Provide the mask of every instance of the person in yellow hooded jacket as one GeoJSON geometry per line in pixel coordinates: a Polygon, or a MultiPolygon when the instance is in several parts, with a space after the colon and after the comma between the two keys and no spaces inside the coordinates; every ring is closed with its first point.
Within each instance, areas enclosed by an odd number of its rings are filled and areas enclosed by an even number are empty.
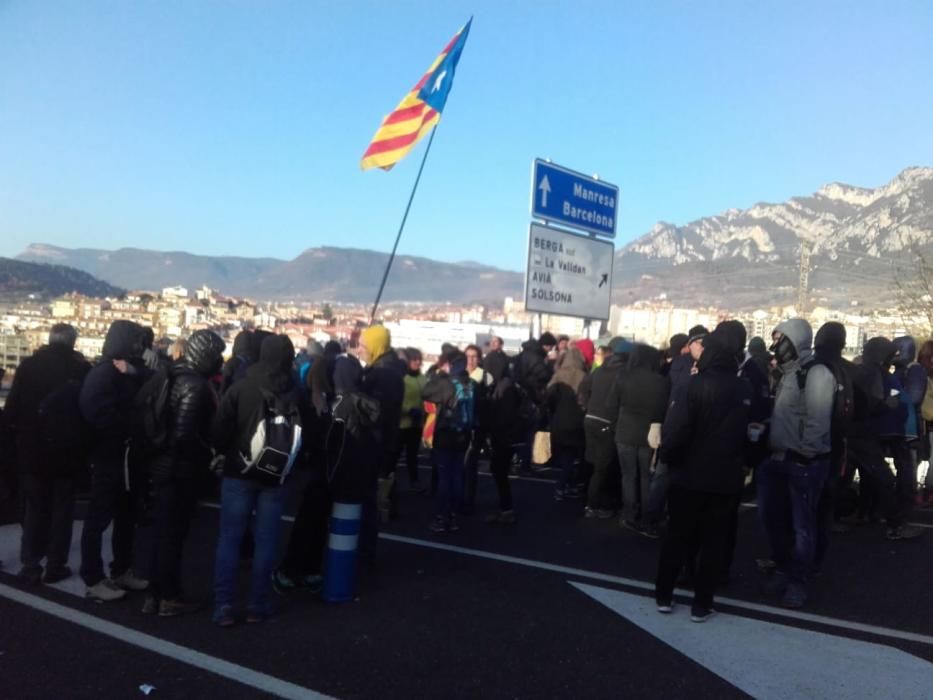
{"type": "MultiPolygon", "coordinates": [[[[374,434],[377,452],[378,477],[377,500],[378,513],[372,514],[384,521],[388,520],[390,496],[393,487],[403,403],[405,391],[404,382],[406,365],[391,348],[391,335],[383,325],[374,325],[362,331],[359,343],[359,358],[365,365],[362,380],[362,391],[380,403],[380,418],[374,434]]],[[[364,523],[368,518],[364,511],[364,523]]]]}

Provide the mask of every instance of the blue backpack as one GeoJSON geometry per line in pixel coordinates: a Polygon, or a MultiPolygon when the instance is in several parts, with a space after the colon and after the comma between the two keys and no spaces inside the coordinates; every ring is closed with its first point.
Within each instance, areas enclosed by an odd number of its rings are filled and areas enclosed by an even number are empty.
{"type": "Polygon", "coordinates": [[[455,391],[454,402],[446,408],[443,427],[458,433],[467,433],[473,429],[475,422],[475,395],[472,381],[468,380],[465,382],[459,379],[451,378],[455,391]]]}

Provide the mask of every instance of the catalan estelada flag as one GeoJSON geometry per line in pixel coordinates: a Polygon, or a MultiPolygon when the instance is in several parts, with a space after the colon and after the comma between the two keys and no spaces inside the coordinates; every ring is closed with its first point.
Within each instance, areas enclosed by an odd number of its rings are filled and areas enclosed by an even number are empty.
{"type": "Polygon", "coordinates": [[[376,167],[388,170],[410,152],[418,142],[423,137],[438,123],[452,85],[455,70],[470,30],[471,19],[451,40],[421,79],[384,120],[372,140],[361,161],[361,168],[365,170],[376,167]]]}

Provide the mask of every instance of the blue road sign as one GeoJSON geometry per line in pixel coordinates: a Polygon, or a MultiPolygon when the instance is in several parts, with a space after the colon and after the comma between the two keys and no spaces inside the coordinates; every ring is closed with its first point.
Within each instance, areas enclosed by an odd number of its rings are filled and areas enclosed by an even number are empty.
{"type": "Polygon", "coordinates": [[[611,238],[615,238],[619,196],[619,187],[536,158],[533,169],[531,213],[533,217],[611,238]]]}

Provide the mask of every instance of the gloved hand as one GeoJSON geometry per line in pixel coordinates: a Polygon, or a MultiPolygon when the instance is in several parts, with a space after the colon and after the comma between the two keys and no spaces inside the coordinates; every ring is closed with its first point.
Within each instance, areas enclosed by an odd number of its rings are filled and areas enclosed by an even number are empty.
{"type": "Polygon", "coordinates": [[[652,449],[659,449],[661,442],[661,423],[652,423],[650,426],[647,438],[647,442],[652,449]]]}

